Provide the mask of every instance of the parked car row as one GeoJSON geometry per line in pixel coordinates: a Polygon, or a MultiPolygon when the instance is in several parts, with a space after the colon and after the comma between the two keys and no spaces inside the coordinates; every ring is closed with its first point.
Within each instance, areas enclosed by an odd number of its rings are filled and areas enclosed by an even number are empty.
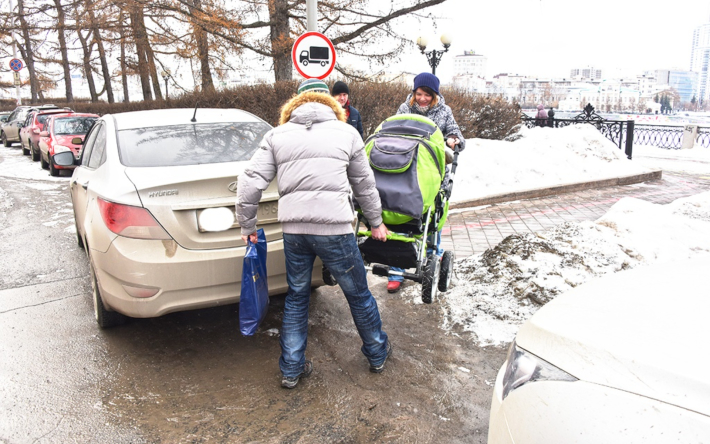
{"type": "Polygon", "coordinates": [[[9,147],[14,143],[19,142],[24,155],[29,155],[33,161],[40,161],[41,167],[48,170],[52,176],[58,176],[61,169],[73,169],[73,166],[62,167],[54,164],[52,156],[57,153],[67,151],[72,153],[75,159],[79,158],[83,139],[98,118],[98,114],[77,113],[69,108],[60,108],[54,105],[42,105],[40,106],[20,106],[7,116],[0,129],[0,137],[5,147],[9,147]]]}

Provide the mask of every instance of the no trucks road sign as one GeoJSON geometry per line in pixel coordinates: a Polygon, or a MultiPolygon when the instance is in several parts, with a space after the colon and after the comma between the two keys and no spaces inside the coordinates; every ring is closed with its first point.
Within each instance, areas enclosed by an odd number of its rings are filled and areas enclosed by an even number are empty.
{"type": "Polygon", "coordinates": [[[15,58],[11,60],[10,59],[9,65],[12,71],[17,72],[19,72],[23,67],[23,62],[19,59],[15,58]]]}
{"type": "Polygon", "coordinates": [[[336,60],[335,48],[330,40],[322,34],[315,32],[307,32],[299,37],[295,42],[292,49],[292,60],[296,69],[303,77],[308,78],[324,79],[333,71],[336,60]]]}

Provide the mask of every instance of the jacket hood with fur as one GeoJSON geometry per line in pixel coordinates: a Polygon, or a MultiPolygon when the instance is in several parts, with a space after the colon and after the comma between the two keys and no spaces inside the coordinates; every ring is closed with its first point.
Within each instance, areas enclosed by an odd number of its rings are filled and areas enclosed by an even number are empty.
{"type": "Polygon", "coordinates": [[[316,92],[306,92],[294,96],[282,106],[279,125],[282,125],[290,121],[299,124],[305,124],[308,122],[317,122],[336,119],[346,123],[347,119],[343,108],[333,97],[327,94],[316,92]],[[325,107],[330,108],[333,112],[335,116],[330,116],[325,107]]]}

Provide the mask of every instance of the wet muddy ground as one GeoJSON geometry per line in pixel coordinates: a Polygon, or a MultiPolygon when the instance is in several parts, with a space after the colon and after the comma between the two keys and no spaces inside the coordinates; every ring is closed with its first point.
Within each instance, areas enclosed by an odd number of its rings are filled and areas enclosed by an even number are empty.
{"type": "Polygon", "coordinates": [[[324,288],[314,291],[307,356],[314,362],[314,372],[294,390],[281,389],[277,359],[280,351],[276,329],[280,328],[283,298],[274,298],[269,315],[256,337],[244,338],[239,335],[236,306],[176,314],[153,320],[140,320],[106,333],[105,351],[120,360],[112,364],[112,379],[100,388],[102,407],[115,423],[140,431],[142,438],[152,442],[268,442],[291,443],[324,442],[419,442],[424,443],[485,442],[492,382],[505,353],[500,349],[475,349],[464,338],[446,334],[437,328],[439,311],[437,306],[412,305],[386,293],[383,282],[376,282],[375,287],[385,326],[394,346],[393,354],[383,374],[370,373],[346,304],[339,290],[324,288]]]}
{"type": "Polygon", "coordinates": [[[0,291],[0,443],[114,442],[119,443],[320,443],[324,442],[485,443],[492,384],[505,355],[504,348],[476,348],[466,335],[439,329],[442,314],[439,305],[418,305],[386,292],[384,278],[369,278],[394,349],[383,374],[370,373],[344,297],[337,287],[322,287],[313,291],[307,356],[314,361],[314,372],[294,390],[281,389],[278,364],[280,323],[283,298],[273,297],[268,317],[255,337],[245,338],[239,334],[237,306],[230,306],[172,314],[160,318],[131,320],[127,325],[102,331],[94,323],[86,258],[75,242],[67,186],[69,177],[44,183],[0,177],[0,195],[4,206],[0,215],[0,252],[3,274],[0,291]]]}

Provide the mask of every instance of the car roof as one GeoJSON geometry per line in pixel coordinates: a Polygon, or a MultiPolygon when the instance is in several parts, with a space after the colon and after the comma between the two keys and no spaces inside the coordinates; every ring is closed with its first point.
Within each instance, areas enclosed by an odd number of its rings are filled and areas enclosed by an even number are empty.
{"type": "Polygon", "coordinates": [[[91,113],[85,113],[69,112],[64,114],[67,114],[65,115],[52,116],[51,118],[72,117],[94,117],[98,118],[101,117],[97,114],[91,113]]]}
{"type": "Polygon", "coordinates": [[[66,108],[62,109],[51,109],[43,110],[45,109],[36,110],[32,110],[38,114],[44,115],[49,114],[55,114],[68,113],[72,113],[74,112],[70,109],[66,108]]]}
{"type": "Polygon", "coordinates": [[[147,110],[121,113],[109,115],[115,120],[117,130],[172,126],[184,124],[192,124],[242,122],[263,122],[262,120],[250,113],[241,110],[233,109],[197,108],[196,113],[194,108],[175,108],[169,109],[147,110]],[[194,114],[196,122],[191,122],[194,114]]]}

